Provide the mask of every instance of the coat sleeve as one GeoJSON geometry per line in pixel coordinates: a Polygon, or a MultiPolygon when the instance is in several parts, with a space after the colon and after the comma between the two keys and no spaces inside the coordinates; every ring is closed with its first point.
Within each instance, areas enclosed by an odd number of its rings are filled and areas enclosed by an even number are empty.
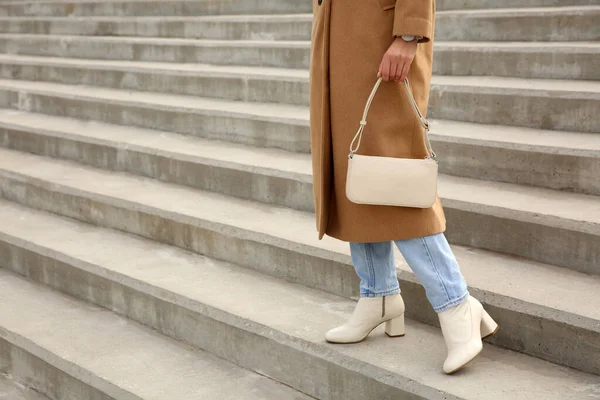
{"type": "Polygon", "coordinates": [[[406,35],[423,37],[422,42],[428,42],[433,38],[434,26],[435,0],[397,0],[395,8],[394,23],[393,32],[394,36],[399,36],[406,35]]]}

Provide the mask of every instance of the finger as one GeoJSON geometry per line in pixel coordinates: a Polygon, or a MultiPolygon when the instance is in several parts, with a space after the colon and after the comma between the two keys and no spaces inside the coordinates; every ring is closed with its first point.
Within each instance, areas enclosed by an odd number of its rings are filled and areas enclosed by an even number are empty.
{"type": "Polygon", "coordinates": [[[403,65],[402,73],[400,79],[402,81],[403,81],[407,78],[410,67],[412,63],[412,60],[410,60],[403,65]]]}
{"type": "Polygon", "coordinates": [[[392,58],[392,59],[390,62],[390,81],[392,81],[396,79],[396,75],[398,72],[398,68],[401,68],[401,64],[399,60],[396,58],[392,58]]]}
{"type": "Polygon", "coordinates": [[[383,59],[379,66],[377,76],[378,78],[382,77],[382,71],[383,59]]]}
{"type": "Polygon", "coordinates": [[[394,78],[395,81],[398,82],[400,81],[401,73],[402,75],[403,64],[401,61],[397,66],[395,71],[394,78]]]}
{"type": "Polygon", "coordinates": [[[398,67],[399,69],[401,64],[399,63],[392,63],[390,70],[390,80],[394,80],[394,82],[397,78],[398,70],[398,67]]]}
{"type": "Polygon", "coordinates": [[[384,58],[382,65],[382,75],[385,81],[389,81],[390,77],[390,72],[391,64],[389,60],[384,58]]]}

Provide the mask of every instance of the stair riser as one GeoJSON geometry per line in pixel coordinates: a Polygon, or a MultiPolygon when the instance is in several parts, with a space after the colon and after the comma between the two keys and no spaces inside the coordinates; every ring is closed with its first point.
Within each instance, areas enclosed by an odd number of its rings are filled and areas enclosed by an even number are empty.
{"type": "Polygon", "coordinates": [[[453,10],[476,9],[516,8],[533,7],[547,7],[570,6],[598,5],[598,0],[505,0],[501,1],[493,0],[436,0],[436,6],[437,10],[453,10]]]}
{"type": "Polygon", "coordinates": [[[9,3],[0,4],[0,15],[7,16],[194,16],[232,14],[271,14],[294,13],[312,13],[312,5],[310,1],[300,2],[293,0],[263,0],[250,2],[242,1],[151,1],[95,2],[73,2],[9,4],[9,3]]]}
{"type": "Polygon", "coordinates": [[[414,382],[406,382],[399,376],[381,382],[370,377],[381,376],[381,371],[375,368],[366,371],[363,364],[359,371],[359,362],[334,351],[325,355],[308,345],[272,329],[177,295],[170,295],[167,301],[163,291],[155,287],[144,287],[136,282],[130,283],[131,279],[110,279],[90,273],[66,263],[16,248],[9,249],[0,243],[0,249],[10,250],[16,271],[66,293],[107,308],[157,330],[166,335],[219,356],[249,370],[255,371],[319,399],[330,400],[360,400],[368,398],[437,399],[459,399],[453,396],[438,393],[426,387],[415,386],[414,382]]]}
{"type": "Polygon", "coordinates": [[[597,177],[600,176],[600,153],[595,156],[581,155],[566,155],[550,151],[546,152],[540,152],[534,148],[527,150],[499,147],[485,143],[479,143],[446,141],[443,137],[431,136],[432,144],[440,158],[439,163],[441,172],[446,174],[476,179],[482,179],[519,184],[594,195],[600,195],[600,182],[597,177]]]}
{"type": "Polygon", "coordinates": [[[47,114],[82,119],[89,119],[122,125],[133,126],[185,134],[212,139],[225,140],[263,147],[274,147],[296,152],[309,152],[310,146],[309,138],[307,134],[308,122],[295,124],[277,120],[253,120],[243,115],[222,113],[207,111],[202,114],[196,110],[173,107],[169,108],[150,107],[146,105],[135,106],[114,102],[90,101],[74,98],[58,98],[53,95],[40,95],[0,91],[0,106],[14,108],[47,114]]]}
{"type": "Polygon", "coordinates": [[[14,40],[0,37],[0,52],[14,54],[95,59],[150,61],[214,64],[221,65],[240,65],[269,67],[308,68],[309,62],[309,47],[308,43],[299,47],[293,48],[278,46],[267,46],[261,47],[245,45],[223,47],[222,45],[206,46],[192,42],[184,44],[140,43],[127,43],[97,40],[75,37],[69,39],[39,36],[41,37],[27,37],[14,40]]]}
{"type": "MultiPolygon", "coordinates": [[[[0,32],[52,35],[125,36],[242,40],[251,39],[294,40],[310,40],[312,19],[302,16],[298,16],[293,19],[276,21],[211,21],[175,20],[171,21],[157,20],[126,20],[122,21],[106,19],[100,21],[92,19],[40,20],[0,20],[0,32]]],[[[600,28],[596,22],[600,15],[600,11],[592,10],[579,12],[558,12],[524,15],[499,15],[487,16],[463,14],[438,14],[436,20],[436,37],[442,40],[475,41],[521,41],[525,39],[532,41],[594,41],[600,39],[600,28]]]]}
{"type": "Polygon", "coordinates": [[[584,51],[574,50],[559,51],[554,48],[536,48],[532,47],[521,51],[516,51],[510,48],[499,49],[490,47],[485,49],[471,48],[453,48],[446,46],[442,49],[437,49],[434,53],[434,73],[440,75],[471,76],[491,76],[548,79],[571,79],[594,80],[600,79],[600,69],[595,66],[597,59],[597,50],[592,48],[584,51]]]}
{"type": "Polygon", "coordinates": [[[522,93],[515,89],[506,90],[502,89],[485,89],[473,93],[461,88],[433,84],[430,94],[429,114],[430,118],[499,125],[509,125],[551,130],[562,130],[593,133],[600,131],[597,115],[600,108],[600,94],[592,93],[582,93],[577,96],[572,93],[535,91],[522,93]]]}
{"type": "Polygon", "coordinates": [[[41,358],[24,348],[12,343],[0,333],[0,372],[8,374],[17,381],[47,396],[52,400],[76,400],[80,399],[93,400],[114,400],[114,398],[86,384],[41,358]]]}
{"type": "MultiPolygon", "coordinates": [[[[260,47],[246,44],[237,46],[207,46],[200,43],[170,44],[158,43],[142,43],[99,40],[91,38],[71,37],[30,37],[12,38],[0,37],[0,52],[16,54],[79,58],[196,63],[224,65],[238,65],[287,68],[308,68],[310,51],[308,41],[296,46],[278,45],[274,43],[260,47]]],[[[436,47],[434,55],[434,73],[441,75],[484,75],[532,78],[581,79],[594,80],[600,79],[600,70],[594,66],[597,59],[596,48],[567,48],[563,51],[557,51],[553,48],[528,48],[522,51],[518,49],[493,47],[485,48],[469,48],[441,45],[436,47]]]]}
{"type": "MultiPolygon", "coordinates": [[[[346,296],[356,295],[358,284],[349,256],[311,247],[229,227],[208,227],[204,221],[192,221],[149,210],[130,211],[121,206],[95,199],[43,189],[26,183],[1,178],[0,187],[4,188],[4,197],[27,205],[99,225],[118,229],[177,246],[208,256],[225,260],[298,283],[346,296]],[[282,270],[278,265],[286,265],[282,270]]],[[[495,339],[497,344],[558,363],[595,373],[600,372],[600,361],[588,356],[598,345],[598,332],[582,327],[583,322],[578,318],[544,309],[545,317],[538,317],[540,310],[531,309],[529,304],[515,304],[514,300],[495,294],[475,290],[471,292],[485,303],[491,302],[490,311],[503,328],[495,339]],[[565,320],[572,320],[575,325],[565,324],[565,320]]],[[[182,323],[165,321],[169,316],[178,314],[179,310],[166,310],[155,315],[151,308],[133,300],[129,302],[138,305],[133,310],[138,315],[133,315],[119,304],[124,298],[131,299],[134,295],[115,293],[111,288],[123,284],[123,279],[113,278],[110,282],[94,283],[95,278],[89,275],[76,278],[78,271],[64,267],[62,263],[36,256],[32,259],[15,245],[0,246],[0,260],[7,260],[21,273],[59,288],[120,312],[178,339],[187,339],[171,330],[182,328],[182,323]],[[153,317],[149,320],[140,319],[140,312],[149,312],[153,317]],[[80,287],[73,290],[74,282],[82,282],[80,287]],[[93,298],[85,297],[93,293],[93,298]]],[[[398,274],[412,318],[431,324],[437,324],[435,313],[430,309],[423,290],[406,271],[398,274]]],[[[206,348],[204,343],[192,343],[239,364],[233,356],[221,354],[219,348],[206,348]]]]}
{"type": "MultiPolygon", "coordinates": [[[[20,79],[78,85],[88,85],[115,88],[222,98],[230,100],[273,102],[300,105],[309,105],[309,89],[308,78],[271,79],[267,77],[197,74],[193,75],[161,71],[151,72],[139,72],[134,70],[90,69],[6,63],[0,66],[0,77],[6,79],[20,79]]],[[[480,123],[522,126],[540,129],[567,130],[582,132],[600,132],[600,127],[595,118],[600,105],[600,95],[591,93],[566,94],[562,92],[520,92],[514,89],[483,89],[475,88],[471,91],[447,85],[439,85],[434,82],[431,87],[429,115],[434,118],[480,123]]]]}
{"type": "Polygon", "coordinates": [[[16,33],[50,35],[120,36],[143,37],[165,37],[176,38],[246,40],[310,40],[312,19],[300,16],[295,20],[234,22],[177,20],[171,21],[152,20],[148,21],[138,20],[117,21],[75,20],[41,21],[29,20],[6,20],[0,21],[0,33],[16,33]]]}
{"type": "Polygon", "coordinates": [[[448,223],[448,229],[446,233],[448,240],[452,243],[495,251],[520,256],[528,259],[571,269],[590,274],[600,274],[600,250],[598,246],[600,236],[577,230],[571,230],[566,227],[558,227],[545,224],[543,216],[540,224],[520,219],[518,214],[512,210],[493,209],[486,212],[478,211],[476,206],[447,199],[443,199],[448,223]],[[497,212],[500,216],[492,215],[497,212]]]}
{"type": "Polygon", "coordinates": [[[600,39],[600,27],[597,22],[600,18],[600,10],[593,11],[540,13],[527,15],[496,15],[490,16],[459,14],[438,14],[436,18],[436,38],[447,41],[524,41],[596,41],[600,39]]]}

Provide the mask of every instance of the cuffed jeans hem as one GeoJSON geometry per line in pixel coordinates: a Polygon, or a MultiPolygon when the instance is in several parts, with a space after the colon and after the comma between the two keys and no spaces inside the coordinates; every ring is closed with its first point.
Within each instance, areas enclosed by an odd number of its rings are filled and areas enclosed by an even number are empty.
{"type": "Polygon", "coordinates": [[[362,292],[360,293],[360,297],[369,297],[369,298],[386,296],[393,295],[401,293],[400,288],[397,288],[382,292],[377,293],[373,292],[362,292]]]}
{"type": "Polygon", "coordinates": [[[461,304],[467,300],[469,296],[469,292],[467,290],[464,295],[459,298],[446,303],[443,305],[438,307],[434,307],[434,310],[436,313],[440,313],[448,310],[461,304]]]}

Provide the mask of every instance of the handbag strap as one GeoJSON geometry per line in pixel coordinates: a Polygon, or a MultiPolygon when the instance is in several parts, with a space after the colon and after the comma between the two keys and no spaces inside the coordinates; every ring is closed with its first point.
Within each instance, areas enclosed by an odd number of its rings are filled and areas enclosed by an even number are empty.
{"type": "MultiPolygon", "coordinates": [[[[429,158],[436,159],[436,155],[432,148],[429,137],[430,124],[427,119],[424,118],[418,107],[413,95],[412,89],[407,78],[404,82],[407,94],[412,107],[412,108],[424,129],[424,139],[429,158]]],[[[378,88],[383,80],[383,78],[379,78],[375,84],[367,101],[360,124],[359,130],[358,131],[351,142],[349,158],[352,158],[359,148],[361,143],[364,130],[367,123],[367,117],[370,107],[378,88]]]]}

